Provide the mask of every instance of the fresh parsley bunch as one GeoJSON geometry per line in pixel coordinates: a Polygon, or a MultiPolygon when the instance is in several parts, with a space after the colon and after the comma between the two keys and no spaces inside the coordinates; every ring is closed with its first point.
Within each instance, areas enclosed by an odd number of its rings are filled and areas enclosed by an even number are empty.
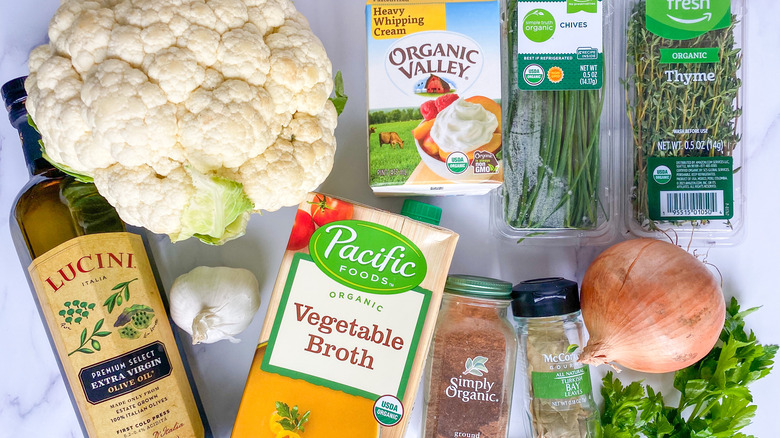
{"type": "Polygon", "coordinates": [[[640,382],[634,382],[625,387],[610,372],[603,379],[602,394],[605,402],[602,417],[604,438],[633,438],[637,437],[658,438],[749,437],[739,431],[749,424],[756,411],[748,385],[768,375],[772,369],[774,357],[778,350],[778,345],[759,345],[752,330],[748,335],[745,331],[744,317],[758,310],[753,308],[741,312],[736,299],[732,298],[727,310],[726,321],[717,346],[699,362],[675,373],[674,386],[682,395],[677,407],[666,406],[662,395],[640,382]]]}

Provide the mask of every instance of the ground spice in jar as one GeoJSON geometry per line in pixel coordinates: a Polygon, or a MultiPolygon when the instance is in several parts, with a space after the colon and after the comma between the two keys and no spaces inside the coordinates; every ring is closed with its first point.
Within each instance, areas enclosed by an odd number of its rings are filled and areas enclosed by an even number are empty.
{"type": "Polygon", "coordinates": [[[449,276],[447,282],[441,308],[427,365],[425,398],[426,400],[424,438],[499,438],[508,436],[509,415],[517,349],[516,335],[507,317],[507,311],[512,287],[510,283],[482,277],[462,276],[449,276]]]}

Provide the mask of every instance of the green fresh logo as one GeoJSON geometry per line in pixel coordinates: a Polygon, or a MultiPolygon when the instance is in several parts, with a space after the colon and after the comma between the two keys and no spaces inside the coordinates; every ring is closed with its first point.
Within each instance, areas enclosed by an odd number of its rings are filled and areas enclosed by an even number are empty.
{"type": "Polygon", "coordinates": [[[597,0],[567,0],[567,13],[570,14],[582,11],[588,13],[597,13],[598,9],[597,0]]]}
{"type": "Polygon", "coordinates": [[[672,172],[670,168],[664,165],[662,165],[655,168],[652,175],[654,180],[659,184],[666,184],[670,182],[672,178],[672,172]]]}
{"type": "Polygon", "coordinates": [[[646,12],[647,18],[647,29],[651,32],[666,39],[679,40],[692,39],[712,30],[727,28],[731,23],[731,0],[647,0],[646,12]]]}
{"type": "Polygon", "coordinates": [[[527,14],[523,20],[523,32],[528,39],[534,42],[540,43],[549,40],[555,32],[556,24],[555,20],[551,13],[543,9],[534,9],[527,14]]]}
{"type": "Polygon", "coordinates": [[[392,294],[408,291],[419,285],[427,274],[427,263],[421,250],[405,236],[390,228],[374,223],[355,220],[347,220],[330,223],[317,229],[312,236],[309,248],[312,259],[319,269],[331,278],[346,286],[360,291],[381,294],[392,294]]]}

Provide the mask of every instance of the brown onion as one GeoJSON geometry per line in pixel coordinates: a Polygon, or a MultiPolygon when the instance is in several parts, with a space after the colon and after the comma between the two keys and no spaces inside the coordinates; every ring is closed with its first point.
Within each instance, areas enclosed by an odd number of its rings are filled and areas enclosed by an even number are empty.
{"type": "Polygon", "coordinates": [[[678,246],[654,239],[635,239],[616,244],[599,255],[589,267],[583,280],[581,291],[582,313],[590,338],[580,357],[580,362],[595,365],[607,364],[613,362],[634,370],[651,373],[672,372],[686,367],[696,362],[707,354],[717,341],[725,320],[725,303],[719,283],[711,271],[699,260],[678,246]]]}

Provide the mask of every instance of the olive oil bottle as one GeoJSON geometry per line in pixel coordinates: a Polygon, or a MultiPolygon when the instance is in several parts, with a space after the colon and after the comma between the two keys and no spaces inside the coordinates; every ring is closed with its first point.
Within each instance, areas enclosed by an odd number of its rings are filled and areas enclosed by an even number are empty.
{"type": "Polygon", "coordinates": [[[31,179],[22,190],[12,208],[10,222],[12,237],[29,282],[72,401],[77,410],[83,432],[90,437],[210,437],[211,433],[186,363],[178,348],[176,335],[171,327],[155,269],[140,235],[128,232],[115,210],[97,191],[93,184],[79,181],[55,168],[42,155],[39,133],[29,124],[25,105],[24,78],[17,78],[2,86],[2,94],[12,125],[19,131],[31,179]]]}

